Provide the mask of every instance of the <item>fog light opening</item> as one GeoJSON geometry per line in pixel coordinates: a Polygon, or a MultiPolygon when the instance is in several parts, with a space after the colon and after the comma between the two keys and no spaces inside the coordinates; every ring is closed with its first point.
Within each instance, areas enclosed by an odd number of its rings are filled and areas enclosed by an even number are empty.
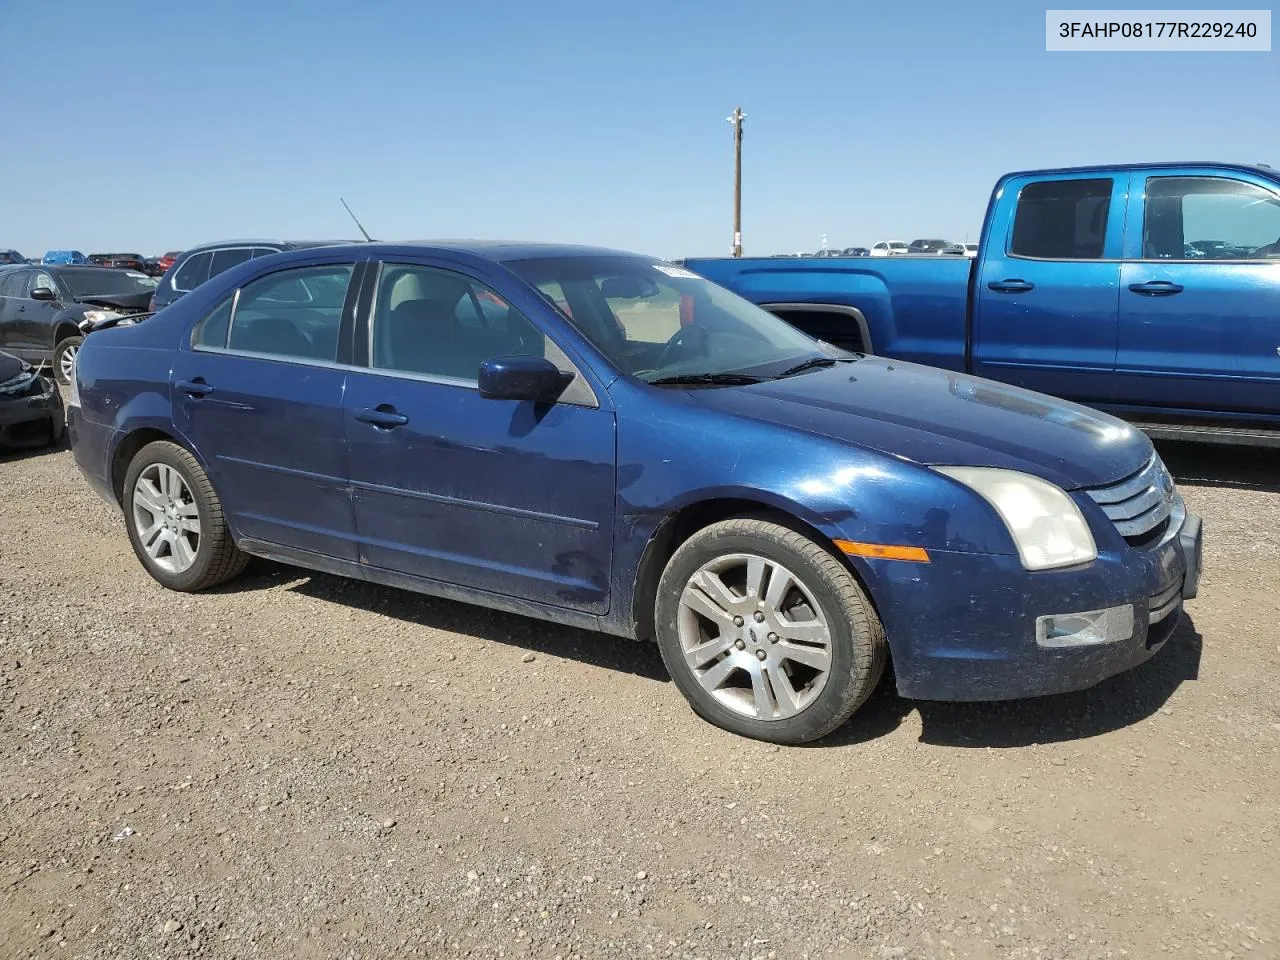
{"type": "Polygon", "coordinates": [[[1132,604],[1125,605],[1087,612],[1042,616],[1036,620],[1036,641],[1039,646],[1053,648],[1092,645],[1116,642],[1130,638],[1135,630],[1134,608],[1132,604]]]}

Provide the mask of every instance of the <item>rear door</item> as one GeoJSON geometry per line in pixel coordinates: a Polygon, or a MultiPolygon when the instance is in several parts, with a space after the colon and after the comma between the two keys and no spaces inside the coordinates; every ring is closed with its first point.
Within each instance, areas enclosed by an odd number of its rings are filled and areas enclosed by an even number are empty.
{"type": "Polygon", "coordinates": [[[615,482],[615,420],[603,391],[592,388],[582,372],[549,336],[479,277],[447,262],[383,263],[367,338],[369,369],[351,373],[344,403],[362,562],[385,569],[539,603],[596,613],[608,611],[615,482]],[[477,371],[482,360],[501,355],[542,355],[576,377],[559,401],[552,404],[486,399],[477,390],[477,371]]]}
{"type": "Polygon", "coordinates": [[[1017,177],[1004,185],[974,289],[972,357],[974,372],[986,377],[1085,402],[1106,402],[1110,397],[1110,381],[1115,365],[1117,333],[1117,297],[1128,175],[1081,174],[1017,177]]]}
{"type": "Polygon", "coordinates": [[[1201,168],[1136,173],[1121,277],[1116,399],[1125,405],[1280,415],[1280,191],[1273,182],[1248,174],[1201,168]]]}
{"type": "Polygon", "coordinates": [[[175,355],[171,384],[175,422],[205,462],[231,523],[240,537],[353,562],[357,558],[342,413],[360,263],[350,259],[336,259],[276,270],[255,277],[213,309],[193,330],[189,344],[175,355]]]}
{"type": "Polygon", "coordinates": [[[23,298],[19,300],[17,330],[26,358],[31,361],[43,363],[51,360],[53,346],[54,320],[70,299],[50,271],[38,269],[30,272],[23,298]],[[55,300],[34,300],[31,292],[39,288],[47,288],[54,292],[55,300]]]}

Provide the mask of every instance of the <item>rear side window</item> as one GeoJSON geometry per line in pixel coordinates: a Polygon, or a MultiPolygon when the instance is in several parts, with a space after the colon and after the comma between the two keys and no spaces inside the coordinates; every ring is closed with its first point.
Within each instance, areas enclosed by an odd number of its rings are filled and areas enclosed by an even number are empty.
{"type": "Polygon", "coordinates": [[[191,343],[194,348],[225,348],[227,344],[233,301],[233,297],[228,297],[211,312],[199,322],[193,331],[191,343]]]}
{"type": "Polygon", "coordinates": [[[241,289],[232,320],[228,345],[230,349],[279,357],[329,361],[336,361],[343,308],[354,267],[353,263],[307,267],[280,271],[253,281],[241,289]]]}
{"type": "Polygon", "coordinates": [[[210,277],[216,276],[241,263],[248,261],[251,257],[252,248],[234,248],[230,249],[215,251],[212,258],[212,263],[209,273],[210,277]]]}
{"type": "Polygon", "coordinates": [[[26,291],[26,280],[31,272],[22,270],[16,270],[7,272],[0,280],[0,296],[20,298],[24,296],[26,291]]]}
{"type": "Polygon", "coordinates": [[[209,278],[213,253],[206,252],[194,255],[187,260],[176,273],[172,281],[174,289],[179,292],[188,292],[193,290],[209,278]]]}
{"type": "Polygon", "coordinates": [[[1042,181],[1026,185],[1019,193],[1010,248],[1010,255],[1040,259],[1100,259],[1103,254],[1113,180],[1104,179],[1042,181]]]}
{"type": "Polygon", "coordinates": [[[1147,180],[1143,233],[1143,258],[1148,259],[1208,260],[1274,260],[1280,257],[1280,198],[1275,193],[1244,181],[1215,177],[1155,177],[1147,180]]]}

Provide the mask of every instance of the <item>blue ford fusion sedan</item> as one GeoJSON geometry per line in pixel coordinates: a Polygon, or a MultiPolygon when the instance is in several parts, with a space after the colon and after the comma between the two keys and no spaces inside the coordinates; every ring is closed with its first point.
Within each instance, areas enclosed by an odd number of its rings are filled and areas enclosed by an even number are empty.
{"type": "Polygon", "coordinates": [[[1200,531],[1147,438],[1119,421],[1082,407],[967,376],[833,349],[680,266],[646,257],[589,248],[519,244],[365,244],[295,250],[241,263],[154,316],[90,333],[78,357],[68,417],[76,461],[90,484],[122,513],[134,553],[156,581],[179,592],[206,589],[238,575],[251,555],[657,643],[674,683],[703,718],[742,735],[788,744],[811,740],[838,728],[869,696],[890,660],[903,696],[947,700],[1003,699],[1084,688],[1149,658],[1165,643],[1199,579],[1200,531]]]}

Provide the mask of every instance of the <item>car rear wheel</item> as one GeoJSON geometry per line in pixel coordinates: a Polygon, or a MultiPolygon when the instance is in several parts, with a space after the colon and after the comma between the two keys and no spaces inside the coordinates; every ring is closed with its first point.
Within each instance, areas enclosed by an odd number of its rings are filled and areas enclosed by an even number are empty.
{"type": "Polygon", "coordinates": [[[872,693],[888,659],[883,630],[873,607],[848,568],[831,552],[801,533],[765,519],[735,518],[711,525],[695,534],[674,553],[660,580],[655,613],[657,641],[671,677],[699,716],[734,733],[775,743],[796,744],[820,738],[841,726],[872,693]]]}
{"type": "Polygon", "coordinates": [[[71,383],[74,376],[75,360],[84,338],[79,335],[65,338],[57,344],[54,351],[52,361],[55,377],[58,383],[65,386],[71,383]]]}
{"type": "Polygon", "coordinates": [[[142,448],[132,460],[126,474],[123,494],[125,519],[130,541],[140,561],[154,579],[169,589],[186,592],[199,591],[230,580],[242,572],[249,558],[235,546],[215,490],[196,458],[187,450],[169,441],[157,441],[142,448]]]}

